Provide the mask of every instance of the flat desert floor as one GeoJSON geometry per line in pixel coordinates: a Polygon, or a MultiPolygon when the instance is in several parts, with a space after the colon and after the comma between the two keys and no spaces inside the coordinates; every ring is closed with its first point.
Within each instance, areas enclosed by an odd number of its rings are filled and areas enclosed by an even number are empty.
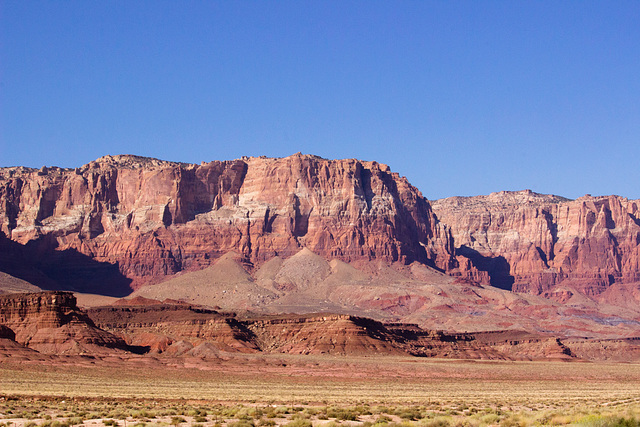
{"type": "Polygon", "coordinates": [[[640,364],[602,363],[462,361],[404,357],[352,357],[269,355],[236,356],[206,361],[201,359],[167,360],[146,358],[102,359],[76,357],[60,358],[53,363],[33,360],[15,361],[5,359],[0,367],[0,425],[131,425],[212,425],[242,427],[241,423],[258,426],[289,425],[293,427],[316,426],[330,423],[356,425],[393,424],[438,426],[457,425],[479,426],[496,425],[509,427],[532,425],[638,425],[640,421],[640,364]]]}

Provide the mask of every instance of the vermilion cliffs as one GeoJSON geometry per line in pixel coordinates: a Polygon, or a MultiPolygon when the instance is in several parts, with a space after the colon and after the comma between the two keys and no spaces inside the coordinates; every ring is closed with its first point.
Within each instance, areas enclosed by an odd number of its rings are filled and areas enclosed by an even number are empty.
{"type": "Polygon", "coordinates": [[[68,292],[51,292],[47,293],[37,293],[15,294],[11,296],[0,296],[0,338],[7,339],[14,341],[31,349],[44,353],[66,354],[94,353],[105,348],[111,348],[124,347],[124,341],[109,333],[97,328],[88,316],[77,308],[74,296],[68,292]]]}
{"type": "Polygon", "coordinates": [[[14,167],[0,169],[0,267],[3,290],[33,291],[32,286],[114,296],[132,295],[161,300],[172,298],[217,309],[275,313],[329,312],[341,316],[357,315],[387,322],[411,322],[429,330],[473,331],[510,329],[567,336],[614,338],[640,336],[640,203],[619,197],[584,197],[574,201],[525,191],[496,193],[485,196],[428,201],[413,185],[381,163],[352,160],[327,160],[314,156],[297,154],[286,158],[249,158],[192,165],[131,156],[107,156],[76,169],[14,167]]]}
{"type": "Polygon", "coordinates": [[[416,188],[381,164],[351,160],[330,161],[313,156],[296,155],[282,159],[254,158],[197,165],[180,164],[130,156],[107,156],[75,170],[6,168],[0,172],[0,219],[2,235],[26,247],[25,255],[15,255],[17,249],[4,249],[15,253],[3,262],[17,266],[34,253],[43,261],[36,266],[48,277],[39,279],[42,284],[51,279],[58,286],[71,283],[77,290],[125,293],[124,283],[128,281],[133,289],[180,271],[201,269],[229,251],[237,251],[247,263],[260,263],[277,256],[289,257],[305,246],[321,256],[349,261],[380,259],[405,263],[416,261],[449,271],[454,262],[449,236],[444,228],[440,227],[427,202],[416,188]],[[114,290],[115,273],[111,271],[107,282],[103,274],[90,274],[99,267],[95,262],[115,265],[122,278],[114,290]],[[66,258],[70,257],[76,271],[71,274],[62,273],[66,258]]]}
{"type": "Polygon", "coordinates": [[[556,196],[542,195],[528,191],[494,193],[488,196],[466,197],[455,197],[432,202],[433,209],[440,220],[450,227],[458,254],[468,257],[480,270],[488,271],[492,284],[519,292],[526,292],[560,298],[568,296],[558,292],[558,285],[570,286],[590,296],[600,295],[615,284],[638,283],[640,278],[640,202],[617,196],[596,197],[585,196],[573,201],[556,196]]]}

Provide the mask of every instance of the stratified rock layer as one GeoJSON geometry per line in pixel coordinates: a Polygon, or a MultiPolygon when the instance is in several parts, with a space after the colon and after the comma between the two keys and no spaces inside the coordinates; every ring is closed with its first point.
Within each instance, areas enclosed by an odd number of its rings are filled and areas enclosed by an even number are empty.
{"type": "Polygon", "coordinates": [[[1,338],[8,338],[14,340],[18,343],[40,352],[61,354],[66,353],[92,353],[99,352],[100,347],[109,348],[124,347],[124,342],[107,332],[101,330],[96,327],[91,319],[77,308],[75,296],[68,292],[40,292],[36,293],[8,294],[0,296],[0,331],[4,331],[1,338]]]}
{"type": "Polygon", "coordinates": [[[128,344],[155,353],[167,353],[177,355],[188,352],[205,344],[212,350],[208,356],[217,356],[218,351],[254,352],[259,349],[252,341],[253,336],[236,318],[235,313],[222,313],[201,307],[182,304],[161,303],[157,301],[139,298],[132,300],[121,300],[117,305],[93,308],[88,310],[88,314],[96,323],[101,328],[123,337],[128,344]]]}
{"type": "MultiPolygon", "coordinates": [[[[521,336],[523,332],[484,334],[453,334],[431,330],[424,330],[413,324],[385,324],[363,317],[326,313],[277,315],[239,318],[233,313],[224,313],[186,304],[150,304],[151,300],[136,300],[123,301],[116,306],[95,307],[89,310],[89,314],[100,327],[122,337],[135,348],[156,355],[190,357],[205,359],[217,359],[230,357],[230,353],[252,353],[323,354],[356,356],[369,355],[409,355],[471,359],[496,359],[545,360],[558,357],[554,350],[563,346],[560,341],[546,336],[527,335],[527,348],[512,349],[520,342],[507,342],[505,337],[521,336]],[[551,351],[544,351],[537,349],[540,343],[552,342],[551,351]],[[484,336],[492,336],[489,341],[484,336]]],[[[570,351],[565,349],[567,360],[572,358],[570,351]]]]}
{"type": "Polygon", "coordinates": [[[591,296],[600,294],[615,283],[632,283],[640,281],[640,202],[617,196],[597,197],[585,196],[573,201],[554,196],[542,195],[528,191],[492,193],[488,196],[448,198],[432,202],[433,209],[440,220],[450,226],[458,255],[466,257],[479,270],[488,272],[492,284],[515,291],[546,295],[562,302],[571,297],[572,289],[554,289],[560,283],[591,296]]]}
{"type": "MultiPolygon", "coordinates": [[[[258,309],[277,300],[281,307],[300,305],[290,294],[306,292],[323,305],[338,287],[368,281],[341,264],[330,267],[325,263],[344,261],[364,271],[386,264],[431,267],[429,275],[412,278],[427,284],[445,283],[431,273],[438,270],[457,277],[459,282],[476,283],[539,295],[572,306],[579,300],[590,306],[594,299],[635,312],[640,298],[640,202],[616,196],[598,197],[586,196],[575,201],[525,191],[494,193],[488,196],[443,199],[430,203],[414,187],[383,164],[354,160],[327,160],[314,156],[297,154],[286,158],[250,158],[193,165],[132,156],[106,156],[77,169],[43,168],[39,170],[20,167],[0,169],[0,271],[44,289],[64,289],[119,297],[165,280],[165,286],[140,296],[170,298],[169,288],[186,300],[213,306],[224,300],[225,308],[258,309]],[[242,266],[229,270],[229,258],[239,261],[242,266]],[[211,294],[211,287],[219,288],[220,294],[211,294]],[[353,281],[337,280],[342,275],[353,281]]],[[[415,288],[406,290],[398,316],[407,316],[426,303],[415,288]]],[[[353,287],[343,291],[339,301],[353,303],[353,314],[386,298],[353,301],[353,287]]]]}
{"type": "MultiPolygon", "coordinates": [[[[29,262],[55,284],[81,290],[124,295],[127,290],[183,270],[199,270],[229,251],[239,252],[248,263],[260,263],[277,256],[289,257],[305,246],[322,257],[352,261],[378,259],[408,263],[416,260],[447,271],[455,265],[447,230],[438,224],[425,198],[406,180],[381,163],[353,160],[328,160],[313,156],[297,154],[286,158],[247,158],[224,162],[216,161],[200,165],[182,164],[132,156],[107,156],[74,170],[55,168],[5,168],[0,171],[0,231],[12,241],[25,246],[0,262],[13,274],[19,265],[29,262]]],[[[32,277],[30,281],[46,286],[47,280],[32,277]]]]}

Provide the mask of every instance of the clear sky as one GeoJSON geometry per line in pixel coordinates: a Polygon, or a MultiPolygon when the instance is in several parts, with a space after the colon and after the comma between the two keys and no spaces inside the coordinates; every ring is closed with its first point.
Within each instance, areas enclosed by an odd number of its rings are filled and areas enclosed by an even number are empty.
{"type": "Polygon", "coordinates": [[[47,166],[76,167],[107,154],[135,154],[192,163],[263,155],[281,157],[301,151],[329,158],[355,158],[380,161],[406,177],[429,199],[523,189],[572,197],[613,194],[640,199],[640,1],[460,1],[301,1],[128,1],[0,1],[0,166],[47,166]]]}

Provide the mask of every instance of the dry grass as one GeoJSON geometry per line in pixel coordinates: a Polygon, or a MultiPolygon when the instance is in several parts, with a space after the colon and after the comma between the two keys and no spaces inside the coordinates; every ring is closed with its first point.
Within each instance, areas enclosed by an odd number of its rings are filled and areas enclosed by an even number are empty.
{"type": "Polygon", "coordinates": [[[54,366],[39,364],[3,364],[0,368],[0,426],[10,421],[14,425],[62,425],[70,420],[87,425],[116,422],[120,425],[148,424],[221,425],[237,427],[283,425],[306,427],[331,423],[369,426],[398,424],[434,427],[457,426],[482,427],[492,425],[507,427],[536,425],[635,426],[640,418],[640,365],[624,364],[477,362],[405,358],[345,358],[298,356],[278,356],[203,364],[194,368],[138,365],[130,361],[92,366],[92,361],[65,363],[54,366]]]}

